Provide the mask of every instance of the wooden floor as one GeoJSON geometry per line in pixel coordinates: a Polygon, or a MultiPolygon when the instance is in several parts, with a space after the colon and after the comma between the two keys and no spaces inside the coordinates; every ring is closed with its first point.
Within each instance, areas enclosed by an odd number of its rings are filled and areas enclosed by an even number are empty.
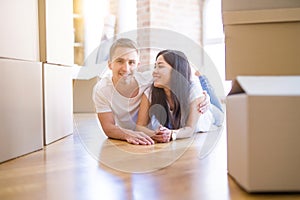
{"type": "Polygon", "coordinates": [[[245,192],[227,175],[226,152],[226,132],[224,128],[210,135],[206,133],[196,134],[194,138],[186,140],[178,140],[173,143],[165,144],[157,144],[153,146],[135,146],[119,141],[106,139],[99,129],[95,115],[87,114],[75,115],[75,125],[74,134],[47,146],[43,150],[0,164],[0,200],[23,199],[37,200],[46,199],[77,199],[81,200],[98,199],[144,199],[148,200],[155,199],[187,199],[219,200],[236,199],[254,200],[265,199],[300,199],[300,194],[249,194],[245,192]]]}

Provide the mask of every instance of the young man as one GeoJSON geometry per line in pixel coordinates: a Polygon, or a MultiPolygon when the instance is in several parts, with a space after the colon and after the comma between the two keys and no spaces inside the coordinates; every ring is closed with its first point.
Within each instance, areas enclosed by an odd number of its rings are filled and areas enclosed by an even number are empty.
{"type": "MultiPolygon", "coordinates": [[[[122,38],[115,41],[111,46],[110,51],[108,65],[109,69],[112,70],[112,77],[104,77],[95,85],[93,95],[93,100],[95,104],[97,114],[103,130],[109,138],[124,140],[132,144],[149,145],[154,144],[154,140],[148,135],[139,131],[135,131],[136,122],[138,114],[139,105],[141,101],[141,97],[147,87],[149,87],[152,83],[152,75],[150,71],[142,72],[136,72],[140,64],[139,57],[139,50],[136,44],[131,39],[122,38]]],[[[206,99],[199,108],[200,112],[205,112],[209,106],[209,98],[206,99]]],[[[208,96],[205,92],[205,96],[208,97],[208,96]]]]}

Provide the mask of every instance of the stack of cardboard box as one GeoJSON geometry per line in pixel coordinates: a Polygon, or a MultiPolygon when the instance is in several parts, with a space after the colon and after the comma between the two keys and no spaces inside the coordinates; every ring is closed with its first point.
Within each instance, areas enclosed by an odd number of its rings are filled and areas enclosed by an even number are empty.
{"type": "Polygon", "coordinates": [[[227,118],[228,150],[228,173],[236,180],[239,185],[249,192],[300,191],[300,160],[300,149],[298,144],[300,140],[300,128],[299,124],[300,114],[300,20],[300,1],[295,0],[281,1],[277,0],[253,1],[242,0],[238,1],[230,0],[222,0],[222,12],[225,36],[226,56],[226,79],[234,81],[226,102],[227,118]]]}
{"type": "Polygon", "coordinates": [[[0,8],[0,22],[1,26],[0,39],[0,73],[1,77],[0,82],[1,96],[0,105],[1,115],[0,119],[1,123],[0,130],[0,162],[8,160],[40,149],[44,146],[73,132],[72,77],[73,53],[73,7],[72,0],[29,0],[25,1],[13,0],[2,0],[0,8]]]}

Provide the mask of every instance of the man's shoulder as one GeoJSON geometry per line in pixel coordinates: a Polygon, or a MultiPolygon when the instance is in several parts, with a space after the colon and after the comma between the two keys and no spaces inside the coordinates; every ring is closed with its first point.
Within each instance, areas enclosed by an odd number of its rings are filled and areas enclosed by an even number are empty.
{"type": "Polygon", "coordinates": [[[110,77],[104,77],[100,79],[99,80],[95,85],[94,88],[95,92],[100,91],[111,90],[113,86],[112,82],[110,77]]]}

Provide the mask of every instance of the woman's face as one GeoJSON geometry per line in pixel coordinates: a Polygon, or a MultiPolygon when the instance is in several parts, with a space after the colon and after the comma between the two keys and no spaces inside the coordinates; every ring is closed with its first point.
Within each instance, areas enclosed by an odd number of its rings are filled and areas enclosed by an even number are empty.
{"type": "Polygon", "coordinates": [[[157,59],[156,61],[154,70],[152,76],[153,74],[153,78],[154,86],[160,88],[170,88],[169,84],[171,79],[171,73],[173,69],[164,59],[164,58],[161,54],[157,59]]]}

